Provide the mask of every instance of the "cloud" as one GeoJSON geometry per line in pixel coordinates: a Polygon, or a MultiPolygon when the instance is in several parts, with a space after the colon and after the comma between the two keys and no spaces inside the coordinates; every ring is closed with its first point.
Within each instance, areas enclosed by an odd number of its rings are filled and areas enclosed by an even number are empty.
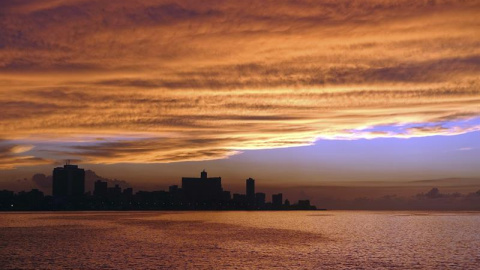
{"type": "Polygon", "coordinates": [[[47,160],[75,157],[87,162],[98,163],[134,162],[141,163],[186,161],[226,158],[243,150],[309,145],[318,139],[346,139],[451,135],[478,131],[478,124],[454,127],[443,122],[478,118],[480,114],[480,54],[478,34],[479,1],[332,1],[205,1],[198,3],[180,0],[172,1],[123,2],[82,0],[65,2],[53,1],[21,1],[5,4],[0,12],[0,139],[11,145],[32,145],[28,147],[9,149],[1,160],[0,168],[44,164],[47,160]],[[385,125],[411,126],[401,131],[364,130],[369,127],[385,125]]]}
{"type": "Polygon", "coordinates": [[[34,146],[32,145],[14,145],[16,146],[12,146],[9,150],[12,154],[16,154],[26,152],[34,148],[34,146]]]}
{"type": "Polygon", "coordinates": [[[463,210],[476,211],[480,209],[479,205],[480,201],[480,190],[464,194],[456,192],[452,193],[441,193],[438,188],[431,188],[428,192],[424,193],[424,192],[411,196],[384,195],[379,197],[361,197],[345,199],[330,197],[317,198],[314,201],[317,207],[325,207],[329,209],[367,210],[444,210],[454,211],[463,210]]]}
{"type": "MultiPolygon", "coordinates": [[[[52,174],[36,173],[29,178],[18,179],[14,179],[2,182],[0,189],[7,188],[5,189],[16,191],[14,192],[27,191],[33,189],[38,189],[42,191],[46,194],[51,194],[52,190],[52,174]]],[[[130,183],[124,180],[119,179],[115,179],[104,177],[99,175],[95,172],[91,170],[85,170],[85,192],[93,192],[94,188],[94,183],[98,180],[107,182],[109,187],[113,187],[115,185],[119,185],[122,189],[132,187],[130,183]]]]}
{"type": "Polygon", "coordinates": [[[52,177],[51,175],[47,176],[46,175],[41,173],[36,173],[38,174],[34,174],[31,179],[39,188],[43,190],[47,189],[51,189],[52,185],[52,177]]]}
{"type": "Polygon", "coordinates": [[[43,158],[27,155],[18,155],[29,151],[34,147],[31,145],[13,145],[5,143],[0,141],[0,169],[12,169],[18,166],[50,164],[52,162],[48,160],[43,158]]]}

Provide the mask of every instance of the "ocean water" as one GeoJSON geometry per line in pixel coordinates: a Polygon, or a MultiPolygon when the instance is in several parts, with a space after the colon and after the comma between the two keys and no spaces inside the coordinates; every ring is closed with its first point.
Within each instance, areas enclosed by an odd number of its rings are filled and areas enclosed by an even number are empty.
{"type": "Polygon", "coordinates": [[[480,212],[405,212],[401,211],[385,212],[355,211],[298,211],[280,212],[86,212],[64,213],[0,213],[0,269],[480,269],[480,212]]]}

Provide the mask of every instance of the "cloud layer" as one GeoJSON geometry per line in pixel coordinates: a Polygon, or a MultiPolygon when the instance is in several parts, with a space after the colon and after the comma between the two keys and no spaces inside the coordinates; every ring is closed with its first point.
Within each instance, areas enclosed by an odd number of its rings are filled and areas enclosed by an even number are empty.
{"type": "Polygon", "coordinates": [[[471,119],[480,116],[480,3],[476,1],[241,1],[95,1],[53,1],[20,1],[5,4],[0,12],[0,167],[4,169],[68,158],[76,158],[93,163],[135,162],[140,163],[168,162],[225,158],[246,149],[261,149],[311,144],[318,139],[344,139],[451,135],[480,130],[478,125],[444,128],[444,122],[471,119]],[[418,124],[405,132],[363,132],[366,128],[384,125],[405,125],[418,124]]]}

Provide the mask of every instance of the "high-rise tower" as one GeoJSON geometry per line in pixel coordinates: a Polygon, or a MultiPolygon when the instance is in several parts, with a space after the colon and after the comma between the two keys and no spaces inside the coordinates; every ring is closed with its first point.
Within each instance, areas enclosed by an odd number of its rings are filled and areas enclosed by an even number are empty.
{"type": "Polygon", "coordinates": [[[250,203],[254,203],[255,201],[255,180],[251,178],[247,178],[249,179],[246,179],[246,193],[247,201],[250,203]]]}
{"type": "Polygon", "coordinates": [[[80,169],[77,165],[70,165],[68,161],[67,164],[62,167],[58,167],[53,170],[52,195],[58,197],[82,196],[85,191],[85,173],[84,169],[80,169]]]}

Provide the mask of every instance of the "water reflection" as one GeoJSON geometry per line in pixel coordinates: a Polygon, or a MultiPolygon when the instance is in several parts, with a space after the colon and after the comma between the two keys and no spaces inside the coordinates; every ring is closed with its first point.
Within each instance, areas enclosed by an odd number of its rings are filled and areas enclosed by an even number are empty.
{"type": "Polygon", "coordinates": [[[432,269],[444,268],[475,269],[480,265],[480,236],[477,231],[480,220],[480,213],[400,212],[364,212],[334,211],[325,213],[305,212],[100,212],[84,213],[0,213],[0,264],[5,269],[108,269],[131,268],[151,269],[168,268],[225,269],[229,268],[250,269],[267,269],[276,268],[303,269],[373,268],[432,269]]]}

